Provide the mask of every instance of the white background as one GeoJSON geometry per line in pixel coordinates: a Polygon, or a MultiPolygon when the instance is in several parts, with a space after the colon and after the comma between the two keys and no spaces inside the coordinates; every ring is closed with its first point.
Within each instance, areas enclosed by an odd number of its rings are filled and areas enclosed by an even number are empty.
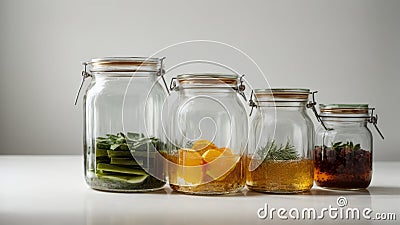
{"type": "Polygon", "coordinates": [[[252,57],[264,72],[272,87],[306,87],[319,91],[318,100],[322,103],[369,103],[378,109],[380,126],[386,138],[383,142],[375,131],[375,160],[400,160],[399,144],[400,110],[399,93],[400,75],[400,1],[361,1],[349,0],[327,1],[213,1],[209,0],[193,1],[141,1],[71,0],[67,1],[45,0],[0,0],[0,154],[82,154],[82,111],[81,100],[77,108],[73,106],[74,98],[80,83],[81,62],[95,57],[110,56],[147,56],[169,45],[193,39],[206,39],[220,41],[237,47],[252,57]]]}

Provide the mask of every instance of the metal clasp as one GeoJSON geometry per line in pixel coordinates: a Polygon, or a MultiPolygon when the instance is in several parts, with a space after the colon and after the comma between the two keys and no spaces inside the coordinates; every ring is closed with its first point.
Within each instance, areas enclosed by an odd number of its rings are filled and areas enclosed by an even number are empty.
{"type": "Polygon", "coordinates": [[[244,79],[243,79],[245,75],[243,74],[244,75],[240,76],[239,81],[240,82],[238,86],[237,87],[233,87],[234,90],[236,90],[236,92],[242,96],[246,103],[247,101],[247,99],[244,92],[245,88],[245,85],[242,83],[244,83],[244,79]]]}
{"type": "Polygon", "coordinates": [[[377,125],[378,119],[378,115],[376,114],[375,116],[373,115],[375,108],[371,108],[370,111],[371,109],[371,113],[369,119],[367,120],[368,122],[373,124],[375,128],[381,137],[383,140],[384,138],[384,137],[382,133],[379,129],[377,125]]]}
{"type": "Polygon", "coordinates": [[[307,103],[306,106],[307,108],[311,108],[315,115],[318,121],[319,122],[320,122],[322,126],[323,126],[325,130],[332,130],[327,128],[322,120],[319,115],[317,111],[315,106],[316,106],[317,102],[316,104],[315,98],[315,94],[319,92],[318,91],[314,91],[309,93],[312,94],[312,100],[307,103]]]}
{"type": "Polygon", "coordinates": [[[252,89],[249,101],[249,105],[251,108],[251,110],[249,116],[251,116],[253,111],[253,108],[256,107],[256,108],[258,107],[256,103],[254,102],[252,98],[253,98],[254,91],[252,89]]]}
{"type": "Polygon", "coordinates": [[[239,78],[240,83],[237,89],[237,92],[243,97],[246,102],[247,100],[247,99],[244,92],[245,90],[245,85],[243,83],[243,79],[245,75],[243,74],[240,78],[240,80],[239,78]]]}
{"type": "Polygon", "coordinates": [[[164,57],[160,58],[160,68],[158,72],[157,71],[157,76],[161,76],[162,79],[168,94],[168,95],[170,94],[170,90],[168,88],[164,75],[165,75],[164,64],[164,59],[167,57],[164,57]]]}
{"type": "Polygon", "coordinates": [[[93,77],[92,76],[91,74],[87,72],[87,67],[88,63],[86,62],[83,63],[84,67],[84,72],[83,70],[81,74],[82,78],[82,81],[80,85],[79,89],[77,93],[74,105],[76,105],[80,94],[82,88],[84,83],[85,79],[89,77],[93,77]]]}
{"type": "Polygon", "coordinates": [[[177,78],[175,77],[171,78],[171,80],[169,90],[172,91],[177,91],[179,89],[176,82],[177,78]]]}

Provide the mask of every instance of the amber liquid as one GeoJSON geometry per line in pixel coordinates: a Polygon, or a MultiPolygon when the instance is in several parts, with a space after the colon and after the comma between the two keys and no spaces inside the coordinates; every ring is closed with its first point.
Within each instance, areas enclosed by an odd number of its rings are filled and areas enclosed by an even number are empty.
{"type": "MultiPolygon", "coordinates": [[[[293,193],[309,191],[313,185],[313,177],[314,173],[313,168],[313,160],[305,159],[299,160],[272,160],[260,162],[255,162],[258,167],[252,171],[247,170],[247,174],[246,183],[249,189],[260,192],[283,193],[293,193]]],[[[247,156],[247,169],[251,160],[251,156],[247,156]]]]}
{"type": "Polygon", "coordinates": [[[315,149],[315,171],[314,178],[317,185],[321,187],[335,189],[346,189],[350,190],[357,189],[363,189],[368,187],[371,181],[372,175],[372,155],[370,151],[362,150],[364,149],[352,150],[347,148],[343,148],[336,150],[330,148],[317,146],[315,149]]]}
{"type": "MultiPolygon", "coordinates": [[[[179,168],[170,166],[168,169],[169,180],[169,184],[172,189],[176,191],[185,193],[190,194],[211,195],[216,194],[225,194],[234,193],[240,191],[245,185],[245,157],[233,156],[238,159],[236,163],[226,170],[224,169],[225,173],[221,173],[221,176],[214,178],[209,175],[207,171],[207,166],[195,168],[185,171],[177,171],[181,169],[179,168]],[[181,178],[186,176],[187,179],[181,178]],[[197,179],[192,177],[199,177],[197,179]],[[184,172],[184,176],[182,176],[184,172]]],[[[168,159],[176,164],[178,163],[178,155],[169,155],[168,159]]]]}

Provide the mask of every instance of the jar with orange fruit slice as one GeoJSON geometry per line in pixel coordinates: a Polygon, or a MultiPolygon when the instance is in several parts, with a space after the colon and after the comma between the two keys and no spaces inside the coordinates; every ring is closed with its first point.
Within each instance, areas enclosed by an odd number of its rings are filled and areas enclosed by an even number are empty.
{"type": "Polygon", "coordinates": [[[169,155],[169,158],[172,163],[169,168],[169,182],[172,189],[180,192],[196,194],[226,194],[239,191],[245,186],[245,174],[244,167],[245,161],[244,156],[232,152],[231,148],[222,147],[220,148],[213,143],[207,140],[199,140],[194,142],[192,148],[184,148],[178,149],[177,154],[169,155]]]}
{"type": "Polygon", "coordinates": [[[169,137],[171,144],[168,153],[168,179],[170,187],[176,191],[191,194],[225,194],[239,192],[245,185],[245,157],[247,153],[248,121],[247,113],[242,99],[244,87],[241,77],[236,74],[202,73],[180,74],[171,81],[171,91],[177,91],[176,101],[171,104],[170,110],[169,137]]]}

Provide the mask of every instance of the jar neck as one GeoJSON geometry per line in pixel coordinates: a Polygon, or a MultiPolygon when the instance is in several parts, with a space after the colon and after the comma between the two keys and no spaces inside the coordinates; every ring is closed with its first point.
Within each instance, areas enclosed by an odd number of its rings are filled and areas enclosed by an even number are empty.
{"type": "Polygon", "coordinates": [[[353,117],[349,118],[321,118],[321,119],[327,128],[335,128],[333,129],[341,128],[360,127],[367,127],[367,119],[363,118],[356,118],[353,117]]]}
{"type": "Polygon", "coordinates": [[[232,88],[228,87],[202,87],[200,88],[179,88],[179,92],[178,90],[179,95],[184,96],[206,95],[213,96],[219,96],[224,95],[222,96],[229,95],[236,95],[237,93],[237,91],[232,88]]]}
{"type": "Polygon", "coordinates": [[[129,82],[130,79],[139,79],[143,80],[156,81],[157,77],[155,73],[142,72],[130,73],[110,73],[106,72],[108,73],[94,73],[92,74],[94,79],[98,82],[106,81],[109,82],[129,82]]]}
{"type": "Polygon", "coordinates": [[[366,127],[368,122],[369,117],[368,114],[356,113],[349,114],[347,113],[324,113],[324,112],[320,114],[320,118],[327,128],[352,127],[366,127]]]}

